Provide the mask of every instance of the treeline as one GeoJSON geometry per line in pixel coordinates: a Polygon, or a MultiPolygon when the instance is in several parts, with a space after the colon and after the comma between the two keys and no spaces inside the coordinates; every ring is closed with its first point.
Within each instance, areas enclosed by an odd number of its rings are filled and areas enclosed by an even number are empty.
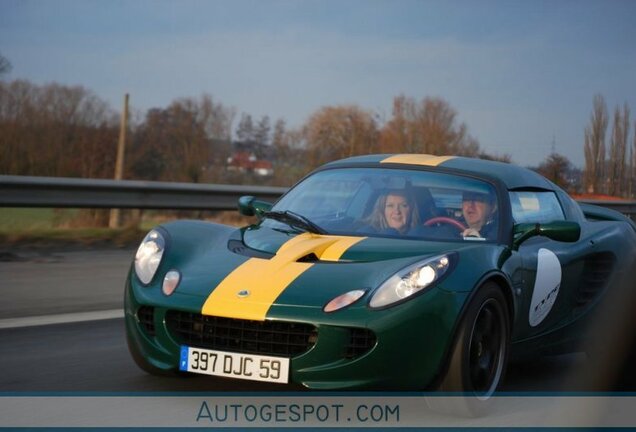
{"type": "MultiPolygon", "coordinates": [[[[471,136],[466,125],[459,121],[457,112],[443,99],[427,97],[420,100],[403,95],[394,97],[391,118],[383,119],[375,112],[353,105],[323,107],[312,114],[302,126],[290,130],[283,118],[272,122],[267,115],[257,119],[243,112],[238,119],[236,110],[205,94],[197,98],[179,98],[164,108],[153,108],[143,113],[133,111],[128,127],[124,179],[220,183],[289,185],[318,165],[335,159],[362,154],[403,152],[409,153],[451,154],[510,161],[510,155],[489,155],[481,149],[478,140],[471,136]],[[248,172],[228,169],[228,160],[239,151],[247,152],[273,164],[273,175],[264,177],[248,172]]],[[[0,174],[94,178],[113,178],[120,120],[117,112],[91,91],[82,87],[55,84],[37,85],[23,79],[9,82],[0,81],[0,174]]],[[[552,153],[535,169],[569,191],[632,197],[636,191],[634,176],[636,168],[636,132],[629,146],[630,112],[627,104],[615,109],[611,131],[608,135],[609,117],[603,97],[599,95],[594,98],[590,122],[585,131],[585,170],[581,171],[562,155],[552,153]]]]}
{"type": "Polygon", "coordinates": [[[117,140],[118,122],[116,114],[108,105],[91,92],[81,87],[70,87],[53,84],[40,87],[25,81],[17,81],[6,83],[0,81],[0,173],[5,174],[97,178],[112,177],[117,140]]]}
{"type": "MultiPolygon", "coordinates": [[[[234,135],[233,128],[237,115],[234,108],[226,106],[207,94],[197,98],[183,98],[175,100],[166,108],[153,108],[142,114],[133,115],[129,125],[125,162],[125,178],[166,181],[252,183],[255,179],[248,174],[227,171],[227,160],[238,149],[247,150],[272,162],[275,174],[264,181],[271,184],[288,185],[310,170],[325,162],[344,157],[375,152],[408,152],[491,157],[481,151],[478,141],[469,135],[466,125],[459,122],[457,112],[444,100],[437,98],[415,99],[401,95],[394,99],[392,117],[386,122],[373,112],[354,105],[324,107],[312,114],[301,128],[288,129],[283,119],[276,120],[272,128],[268,115],[255,122],[249,114],[241,114],[234,135]]],[[[0,174],[97,178],[113,177],[120,117],[110,106],[91,91],[80,86],[70,87],[57,84],[37,85],[20,79],[10,82],[0,82],[0,174]]]]}
{"type": "Polygon", "coordinates": [[[602,95],[595,95],[589,122],[584,131],[584,140],[583,147],[585,162],[583,170],[576,167],[564,156],[554,152],[548,155],[540,165],[532,168],[562,187],[570,193],[629,198],[633,199],[636,194],[636,121],[633,135],[630,146],[630,109],[627,103],[615,107],[611,130],[609,130],[609,116],[607,106],[602,95]]]}

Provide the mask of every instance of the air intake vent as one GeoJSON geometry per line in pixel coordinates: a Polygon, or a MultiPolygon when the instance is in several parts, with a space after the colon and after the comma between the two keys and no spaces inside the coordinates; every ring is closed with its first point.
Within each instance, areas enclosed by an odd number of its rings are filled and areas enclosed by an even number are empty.
{"type": "Polygon", "coordinates": [[[582,309],[595,299],[606,287],[615,265],[616,260],[614,255],[608,252],[604,252],[591,255],[585,258],[581,283],[576,294],[576,309],[582,309]]]}
{"type": "Polygon", "coordinates": [[[241,241],[232,239],[228,241],[227,247],[233,253],[249,257],[253,257],[266,259],[270,259],[273,255],[273,254],[265,252],[252,249],[248,247],[241,241]]]}
{"type": "Polygon", "coordinates": [[[315,326],[309,324],[277,321],[258,321],[224,318],[171,310],[166,313],[166,324],[172,335],[179,344],[224,351],[291,357],[297,356],[309,350],[317,342],[317,330],[315,326]]]}
{"type": "Polygon", "coordinates": [[[314,253],[310,253],[310,254],[304,256],[298,259],[297,262],[306,263],[311,263],[319,261],[319,259],[314,253]]]}
{"type": "Polygon", "coordinates": [[[349,343],[347,346],[345,357],[351,359],[361,356],[373,348],[376,343],[376,336],[372,331],[361,328],[350,328],[350,338],[349,343]]]}
{"type": "Polygon", "coordinates": [[[149,336],[155,336],[156,332],[155,333],[154,316],[154,308],[149,306],[141,306],[137,311],[137,318],[141,326],[149,336]]]}

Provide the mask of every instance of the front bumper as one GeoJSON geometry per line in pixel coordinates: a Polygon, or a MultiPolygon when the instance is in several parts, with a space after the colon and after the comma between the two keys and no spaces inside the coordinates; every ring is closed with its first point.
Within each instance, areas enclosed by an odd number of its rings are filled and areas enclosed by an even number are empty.
{"type": "MultiPolygon", "coordinates": [[[[273,305],[267,316],[267,321],[303,324],[315,329],[315,334],[310,336],[307,350],[286,354],[291,358],[290,382],[314,389],[351,389],[422,390],[431,385],[444,366],[446,356],[452,341],[454,328],[467,294],[433,289],[417,298],[389,309],[374,311],[363,305],[328,314],[319,310],[273,305]]],[[[129,342],[148,363],[160,370],[178,370],[181,344],[204,347],[190,339],[186,344],[171,324],[172,316],[180,311],[199,320],[208,320],[200,314],[203,299],[193,296],[183,296],[173,301],[154,301],[146,293],[148,288],[138,286],[128,277],[125,298],[125,319],[129,342]]],[[[238,345],[224,351],[248,352],[254,349],[238,345]]]]}

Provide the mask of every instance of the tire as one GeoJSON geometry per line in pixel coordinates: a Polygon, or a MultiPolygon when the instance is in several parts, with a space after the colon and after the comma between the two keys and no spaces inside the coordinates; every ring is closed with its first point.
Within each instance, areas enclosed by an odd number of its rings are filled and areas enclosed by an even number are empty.
{"type": "Polygon", "coordinates": [[[471,301],[461,322],[451,351],[448,369],[442,379],[438,389],[443,392],[462,392],[461,397],[441,398],[446,399],[445,403],[452,401],[451,413],[466,416],[474,416],[481,415],[488,410],[492,396],[503,379],[508,359],[510,340],[510,329],[509,308],[505,297],[498,285],[493,282],[485,282],[471,301]]]}

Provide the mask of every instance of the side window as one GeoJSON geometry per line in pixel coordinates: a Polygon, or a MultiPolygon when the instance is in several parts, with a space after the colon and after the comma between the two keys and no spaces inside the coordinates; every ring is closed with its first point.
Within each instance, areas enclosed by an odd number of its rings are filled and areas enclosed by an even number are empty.
{"type": "Polygon", "coordinates": [[[553,192],[533,191],[512,191],[510,194],[510,200],[512,207],[512,212],[515,223],[544,223],[561,220],[565,220],[564,213],[556,196],[553,192]]]}

